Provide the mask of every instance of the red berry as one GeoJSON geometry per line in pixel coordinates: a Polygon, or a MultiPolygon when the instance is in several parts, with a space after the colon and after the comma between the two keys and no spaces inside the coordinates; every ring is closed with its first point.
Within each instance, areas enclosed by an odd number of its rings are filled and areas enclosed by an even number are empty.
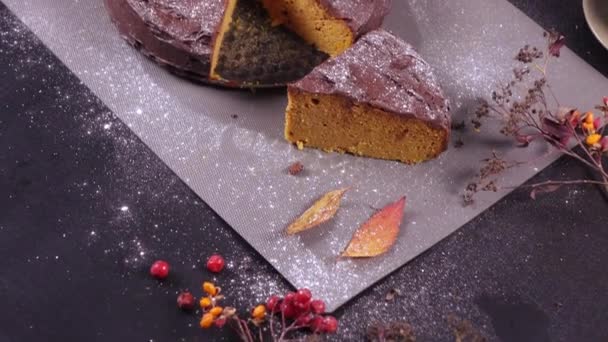
{"type": "Polygon", "coordinates": [[[275,295],[273,295],[269,297],[266,303],[266,307],[267,307],[269,311],[273,312],[277,312],[280,310],[280,306],[281,298],[275,295]]]}
{"type": "Polygon", "coordinates": [[[210,256],[207,262],[207,268],[210,272],[217,273],[221,272],[223,269],[225,265],[225,261],[223,257],[222,256],[218,254],[213,254],[215,255],[210,256]]]}
{"type": "Polygon", "coordinates": [[[323,314],[325,311],[325,303],[321,300],[314,300],[310,302],[312,312],[316,314],[323,314]]]}
{"type": "Polygon", "coordinates": [[[331,316],[326,316],[323,320],[322,327],[322,331],[326,333],[334,333],[337,331],[338,327],[338,321],[335,317],[331,316]]]}
{"type": "Polygon", "coordinates": [[[168,277],[170,268],[168,263],[166,261],[158,260],[153,263],[150,269],[150,275],[160,280],[164,279],[168,277]]]}
{"type": "Polygon", "coordinates": [[[289,304],[293,303],[294,300],[296,295],[294,292],[289,292],[285,295],[284,302],[287,302],[285,303],[289,304]]]}
{"type": "Polygon", "coordinates": [[[304,288],[298,290],[295,296],[295,301],[302,304],[310,302],[312,295],[310,290],[304,288]]]}
{"type": "Polygon", "coordinates": [[[225,325],[227,321],[226,318],[220,317],[215,320],[214,323],[217,328],[221,328],[225,325]]]}
{"type": "Polygon", "coordinates": [[[280,309],[285,317],[285,318],[290,319],[295,318],[297,315],[297,311],[293,304],[288,303],[284,300],[280,305],[280,309]]]}
{"type": "Polygon", "coordinates": [[[313,318],[313,316],[309,314],[305,314],[298,317],[295,322],[296,325],[301,327],[310,325],[313,318]]]}
{"type": "Polygon", "coordinates": [[[193,295],[189,292],[185,291],[180,293],[177,298],[177,304],[180,309],[185,310],[190,310],[194,309],[195,305],[195,299],[193,295]]]}
{"type": "Polygon", "coordinates": [[[309,313],[310,311],[310,301],[301,303],[296,301],[291,305],[293,305],[298,313],[298,314],[302,314],[309,313]]]}
{"type": "Polygon", "coordinates": [[[310,327],[313,332],[322,332],[324,327],[324,319],[322,316],[318,316],[318,315],[312,318],[310,322],[310,327]]]}

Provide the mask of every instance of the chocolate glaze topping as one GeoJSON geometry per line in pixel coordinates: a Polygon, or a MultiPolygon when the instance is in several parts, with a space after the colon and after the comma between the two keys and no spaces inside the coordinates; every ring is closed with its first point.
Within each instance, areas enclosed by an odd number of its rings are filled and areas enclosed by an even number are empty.
{"type": "Polygon", "coordinates": [[[449,130],[450,124],[449,105],[430,67],[410,45],[384,30],[375,30],[361,37],[354,46],[341,55],[327,61],[314,69],[309,75],[289,86],[291,90],[298,90],[311,93],[346,96],[356,102],[368,104],[381,109],[426,121],[441,129],[449,130]]]}
{"type": "Polygon", "coordinates": [[[144,53],[164,65],[187,76],[204,80],[208,80],[213,49],[213,41],[223,18],[227,2],[226,0],[104,0],[110,15],[125,39],[144,53]]]}
{"type": "Polygon", "coordinates": [[[337,18],[344,19],[357,37],[365,33],[380,27],[385,16],[388,14],[392,0],[318,0],[329,12],[333,16],[337,18]]]}
{"type": "MultiPolygon", "coordinates": [[[[210,83],[209,77],[214,41],[223,19],[228,0],[104,0],[109,13],[124,38],[143,53],[174,72],[186,77],[210,83]]],[[[356,36],[380,26],[384,17],[388,12],[390,0],[318,0],[333,16],[346,20],[356,36]]],[[[258,1],[256,0],[239,0],[243,1],[258,1]]]]}

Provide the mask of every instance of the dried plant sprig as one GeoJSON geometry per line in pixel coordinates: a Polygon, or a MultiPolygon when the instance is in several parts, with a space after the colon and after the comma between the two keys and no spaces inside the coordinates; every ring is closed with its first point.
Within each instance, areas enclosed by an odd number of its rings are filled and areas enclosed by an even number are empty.
{"type": "Polygon", "coordinates": [[[455,340],[457,342],[486,342],[487,340],[473,325],[470,321],[460,318],[453,314],[450,314],[447,318],[448,323],[452,330],[454,334],[455,340]]]}
{"type": "Polygon", "coordinates": [[[397,321],[388,323],[378,322],[372,324],[367,328],[366,337],[367,341],[372,342],[386,342],[390,341],[411,342],[416,342],[416,337],[414,331],[411,325],[404,321],[397,321]]]}
{"type": "Polygon", "coordinates": [[[483,164],[476,176],[477,179],[473,182],[469,183],[465,189],[463,196],[464,203],[467,205],[474,203],[474,198],[477,193],[482,191],[485,192],[491,191],[496,193],[499,189],[496,177],[506,170],[516,167],[523,164],[523,162],[510,162],[505,160],[494,151],[493,151],[491,157],[482,160],[483,164]]]}
{"type": "MultiPolygon", "coordinates": [[[[512,138],[518,147],[528,147],[534,140],[549,144],[553,151],[572,157],[587,166],[596,174],[600,176],[600,181],[585,179],[559,181],[555,180],[530,185],[531,197],[535,198],[537,194],[551,192],[565,185],[585,184],[600,185],[608,189],[608,174],[603,158],[608,152],[608,137],[604,136],[605,126],[608,121],[608,97],[603,98],[603,104],[594,108],[602,114],[596,117],[596,113],[590,111],[583,114],[573,108],[562,107],[547,80],[548,67],[551,60],[560,56],[560,49],[564,46],[565,40],[564,36],[554,31],[543,33],[547,43],[544,51],[527,45],[520,49],[515,58],[520,63],[513,71],[511,80],[493,92],[490,102],[482,100],[470,122],[478,132],[482,127],[484,121],[489,119],[498,120],[502,123],[501,133],[512,138]],[[573,151],[572,146],[579,147],[580,153],[573,151]]],[[[466,205],[473,203],[475,195],[481,191],[497,191],[502,188],[497,183],[497,176],[506,170],[527,163],[506,161],[493,152],[492,157],[482,160],[483,164],[474,182],[469,183],[464,191],[463,198],[466,205]]]]}
{"type": "Polygon", "coordinates": [[[322,334],[332,334],[337,332],[339,322],[335,317],[325,314],[325,303],[321,300],[312,298],[311,292],[307,289],[300,289],[296,292],[289,292],[283,297],[272,295],[265,304],[259,304],[252,309],[247,319],[241,318],[235,308],[231,307],[222,308],[219,302],[225,298],[221,294],[221,289],[211,282],[204,282],[202,288],[207,295],[199,300],[202,311],[200,327],[204,329],[215,327],[220,329],[227,325],[232,326],[238,335],[240,340],[244,342],[264,342],[266,337],[268,341],[279,342],[295,341],[292,335],[295,331],[308,330],[311,334],[305,335],[301,340],[313,341],[322,334]]]}

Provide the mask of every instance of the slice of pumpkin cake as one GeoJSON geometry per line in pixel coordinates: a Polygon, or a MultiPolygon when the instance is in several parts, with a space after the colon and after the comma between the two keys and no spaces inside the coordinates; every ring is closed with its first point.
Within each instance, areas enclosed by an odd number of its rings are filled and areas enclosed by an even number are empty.
{"type": "Polygon", "coordinates": [[[368,157],[400,161],[411,164],[434,158],[447,149],[450,131],[449,105],[430,67],[409,44],[385,31],[377,30],[364,35],[344,53],[323,63],[302,79],[288,86],[288,104],[286,112],[285,137],[300,148],[313,147],[328,151],[345,152],[368,157]]]}

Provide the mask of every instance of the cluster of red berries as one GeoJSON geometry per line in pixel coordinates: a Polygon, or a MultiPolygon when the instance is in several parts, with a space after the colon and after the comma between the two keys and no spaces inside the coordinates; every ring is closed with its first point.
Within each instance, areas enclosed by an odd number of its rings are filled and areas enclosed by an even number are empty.
{"type": "Polygon", "coordinates": [[[295,324],[300,327],[306,327],[316,333],[335,333],[338,328],[338,320],[332,316],[322,316],[325,312],[325,303],[321,300],[312,298],[311,290],[306,289],[300,289],[296,292],[289,292],[282,298],[276,295],[271,296],[267,301],[266,306],[271,313],[283,315],[286,319],[295,321],[295,324]]]}
{"type": "MultiPolygon", "coordinates": [[[[258,326],[266,321],[267,314],[274,315],[281,315],[284,319],[292,322],[299,328],[308,328],[314,333],[323,333],[328,334],[335,333],[338,329],[338,321],[334,316],[325,315],[325,303],[321,300],[312,298],[312,292],[307,289],[300,289],[295,292],[289,292],[283,298],[276,295],[269,297],[265,305],[258,305],[251,312],[251,322],[258,326]]],[[[236,309],[229,307],[224,308],[218,305],[220,300],[224,298],[220,293],[221,289],[210,282],[205,282],[202,287],[206,295],[200,299],[199,305],[203,312],[203,315],[200,322],[200,326],[205,329],[215,326],[221,328],[226,324],[227,320],[236,317],[236,309]]],[[[164,280],[169,276],[170,266],[166,261],[157,260],[150,267],[150,275],[159,280],[164,280]]],[[[188,311],[194,310],[196,306],[196,299],[193,294],[188,291],[180,292],[177,298],[177,304],[180,309],[188,311]]],[[[225,262],[222,256],[214,254],[207,261],[206,266],[209,271],[215,273],[221,272],[225,266],[225,262]]]]}

